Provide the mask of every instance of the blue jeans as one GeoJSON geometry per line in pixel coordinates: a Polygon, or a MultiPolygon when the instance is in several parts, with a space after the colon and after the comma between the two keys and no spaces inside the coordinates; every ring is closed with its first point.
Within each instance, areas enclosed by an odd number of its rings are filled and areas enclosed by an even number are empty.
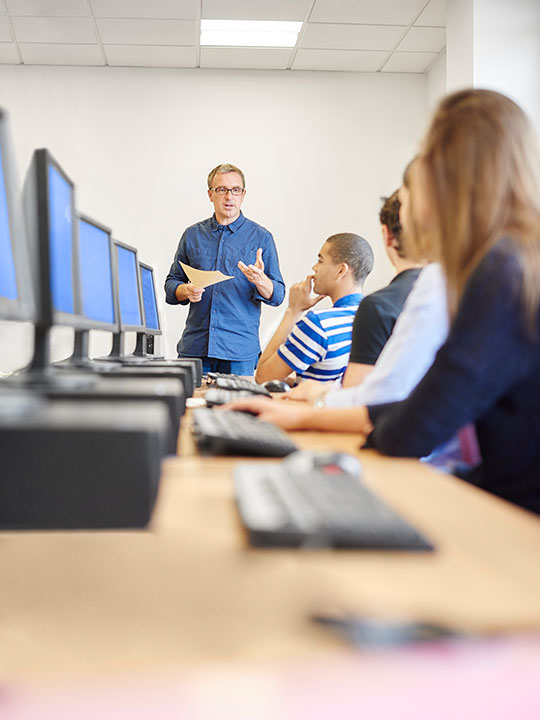
{"type": "Polygon", "coordinates": [[[203,374],[210,372],[215,372],[245,376],[253,376],[258,358],[254,358],[253,360],[241,361],[226,360],[207,357],[201,357],[203,366],[202,370],[203,374]]]}

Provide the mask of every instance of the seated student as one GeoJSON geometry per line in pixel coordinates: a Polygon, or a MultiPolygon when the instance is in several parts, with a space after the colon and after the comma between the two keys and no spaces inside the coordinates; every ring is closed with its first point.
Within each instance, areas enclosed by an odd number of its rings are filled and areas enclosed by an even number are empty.
{"type": "Polygon", "coordinates": [[[390,455],[420,457],[445,441],[468,422],[475,422],[483,461],[466,478],[488,491],[540,513],[540,196],[536,172],[540,162],[533,132],[522,110],[508,98],[493,91],[469,89],[445,97],[436,112],[411,175],[411,187],[401,195],[406,241],[413,239],[419,258],[434,250],[439,254],[446,278],[451,318],[450,333],[427,373],[409,397],[397,403],[345,409],[315,409],[300,403],[244,403],[244,407],[288,429],[355,430],[368,439],[368,444],[390,455]]]}
{"type": "Polygon", "coordinates": [[[343,387],[358,385],[373,368],[381,352],[392,332],[397,319],[410,292],[422,268],[423,264],[408,258],[403,246],[399,216],[400,203],[397,190],[390,197],[385,199],[379,215],[385,251],[396,272],[395,276],[387,286],[366,296],[358,308],[353,325],[351,351],[348,365],[343,378],[343,387]]]}
{"type": "Polygon", "coordinates": [[[330,382],[341,377],[347,365],[350,349],[352,325],[359,304],[363,297],[362,292],[363,283],[373,267],[373,252],[368,242],[358,235],[351,233],[341,233],[329,237],[319,252],[318,259],[313,268],[314,274],[290,288],[289,305],[281,322],[260,358],[255,375],[255,380],[260,383],[273,379],[285,379],[293,371],[299,376],[330,382]],[[317,310],[310,309],[327,295],[333,302],[332,308],[317,310]],[[312,286],[316,296],[311,295],[312,286]]]}
{"type": "MultiPolygon", "coordinates": [[[[398,274],[388,286],[365,297],[357,312],[353,326],[351,354],[342,382],[330,384],[306,380],[291,391],[290,399],[316,401],[318,405],[344,406],[397,400],[406,397],[431,365],[436,352],[446,337],[448,327],[445,283],[440,267],[436,262],[423,270],[422,265],[408,258],[403,241],[399,213],[400,205],[397,191],[384,202],[380,215],[381,227],[387,253],[398,274]]],[[[404,173],[404,185],[408,183],[408,174],[412,161],[404,173]]]]}

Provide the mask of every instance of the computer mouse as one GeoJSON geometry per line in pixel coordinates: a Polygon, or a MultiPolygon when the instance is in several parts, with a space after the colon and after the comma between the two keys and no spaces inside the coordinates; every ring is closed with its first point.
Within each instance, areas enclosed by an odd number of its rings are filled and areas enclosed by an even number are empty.
{"type": "Polygon", "coordinates": [[[301,474],[302,475],[311,473],[321,471],[329,475],[338,475],[341,473],[358,476],[362,468],[360,460],[356,457],[346,453],[330,451],[326,452],[306,451],[298,451],[288,456],[283,462],[289,472],[301,474]]]}
{"type": "Polygon", "coordinates": [[[288,383],[282,380],[273,379],[263,383],[263,387],[267,390],[272,393],[278,393],[287,392],[291,389],[288,383]]]}

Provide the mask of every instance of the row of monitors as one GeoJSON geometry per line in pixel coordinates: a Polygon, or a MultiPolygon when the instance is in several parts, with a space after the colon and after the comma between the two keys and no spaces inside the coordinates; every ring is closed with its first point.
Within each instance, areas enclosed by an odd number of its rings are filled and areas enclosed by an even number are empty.
{"type": "Polygon", "coordinates": [[[74,184],[47,150],[36,150],[24,183],[22,204],[14,172],[14,162],[5,112],[0,109],[0,319],[30,321],[43,328],[64,324],[79,329],[100,329],[114,332],[132,331],[155,335],[161,334],[152,267],[138,261],[136,249],[111,238],[110,230],[87,217],[75,213],[74,184]]]}

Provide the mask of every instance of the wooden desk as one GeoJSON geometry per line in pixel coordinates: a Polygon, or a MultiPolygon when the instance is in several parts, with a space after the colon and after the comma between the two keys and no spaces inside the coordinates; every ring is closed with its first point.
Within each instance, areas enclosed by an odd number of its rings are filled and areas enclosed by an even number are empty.
{"type": "MultiPolygon", "coordinates": [[[[366,482],[429,536],[438,548],[433,554],[330,551],[257,551],[248,549],[233,504],[231,469],[237,459],[197,457],[184,421],[181,440],[182,456],[165,461],[159,500],[150,531],[133,532],[0,533],[0,672],[3,678],[32,679],[47,673],[61,678],[71,674],[142,670],[159,671],[218,661],[281,661],[347,651],[340,641],[308,621],[310,611],[338,607],[356,611],[431,619],[474,630],[540,629],[540,520],[451,477],[444,476],[416,461],[384,458],[372,451],[361,451],[366,482]]],[[[356,436],[309,433],[295,435],[302,447],[331,448],[358,452],[356,436]]]]}

